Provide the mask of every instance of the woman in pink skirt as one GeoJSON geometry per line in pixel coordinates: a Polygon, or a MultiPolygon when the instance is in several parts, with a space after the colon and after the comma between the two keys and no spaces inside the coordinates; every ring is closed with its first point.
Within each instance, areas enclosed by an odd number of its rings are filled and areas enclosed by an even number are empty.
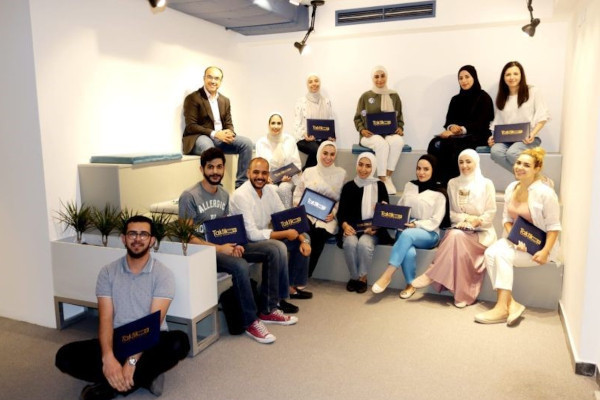
{"type": "Polygon", "coordinates": [[[446,289],[454,293],[455,306],[461,308],[474,303],[479,294],[484,274],[484,253],[487,247],[496,241],[496,233],[492,223],[496,210],[495,189],[491,180],[482,176],[480,168],[480,162],[478,154],[472,149],[466,149],[460,153],[458,160],[460,176],[452,179],[448,182],[448,195],[450,203],[450,219],[454,229],[448,230],[440,244],[434,260],[426,272],[413,281],[413,287],[422,288],[432,284],[439,291],[446,289]]]}

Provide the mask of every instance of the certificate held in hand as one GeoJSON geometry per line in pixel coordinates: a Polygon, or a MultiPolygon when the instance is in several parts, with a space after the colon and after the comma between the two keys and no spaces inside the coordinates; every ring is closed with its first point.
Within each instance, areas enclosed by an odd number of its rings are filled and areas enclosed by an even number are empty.
{"type": "Polygon", "coordinates": [[[296,174],[300,172],[300,170],[293,162],[282,167],[270,172],[270,176],[273,183],[277,184],[281,182],[284,176],[288,176],[291,177],[296,174]]]}
{"type": "Polygon", "coordinates": [[[493,138],[494,142],[499,143],[516,142],[521,141],[525,139],[529,136],[530,128],[530,123],[526,122],[526,123],[507,124],[501,125],[496,125],[494,128],[493,138]]]}
{"type": "Polygon", "coordinates": [[[295,229],[299,233],[304,233],[310,230],[309,224],[305,208],[302,204],[301,206],[291,208],[271,215],[273,229],[276,231],[281,231],[289,229],[295,229]]]}
{"type": "Polygon", "coordinates": [[[385,112],[368,114],[366,115],[367,123],[367,129],[374,134],[385,136],[396,132],[397,127],[396,112],[392,111],[393,112],[385,112]]]}
{"type": "Polygon", "coordinates": [[[205,237],[208,242],[219,245],[230,243],[240,245],[248,243],[242,214],[224,217],[218,218],[212,220],[208,220],[203,223],[205,231],[205,237]]]}
{"type": "Polygon", "coordinates": [[[304,192],[302,196],[301,200],[299,204],[304,206],[307,214],[312,216],[320,220],[325,221],[326,217],[330,214],[336,202],[336,201],[330,198],[312,190],[307,188],[304,192]]]}
{"type": "Polygon", "coordinates": [[[546,232],[538,228],[523,218],[519,216],[514,223],[508,236],[507,239],[518,246],[519,241],[524,243],[527,249],[526,250],[529,254],[533,255],[544,247],[546,240],[546,232]]]}
{"type": "Polygon", "coordinates": [[[160,310],[156,312],[121,326],[114,329],[113,336],[113,351],[116,358],[122,360],[132,355],[143,351],[155,345],[159,342],[160,332],[160,310]]]}
{"type": "Polygon", "coordinates": [[[368,219],[366,220],[358,221],[354,223],[350,223],[350,224],[355,231],[356,233],[360,233],[373,226],[373,221],[372,219],[368,219]]]}
{"type": "Polygon", "coordinates": [[[405,224],[409,222],[410,214],[410,207],[380,203],[376,203],[373,219],[373,225],[377,227],[381,227],[393,229],[402,230],[406,228],[405,224]]]}
{"type": "Polygon", "coordinates": [[[331,138],[335,138],[335,125],[334,120],[330,119],[307,119],[307,135],[311,135],[315,137],[315,140],[319,141],[328,140],[331,136],[331,138]]]}

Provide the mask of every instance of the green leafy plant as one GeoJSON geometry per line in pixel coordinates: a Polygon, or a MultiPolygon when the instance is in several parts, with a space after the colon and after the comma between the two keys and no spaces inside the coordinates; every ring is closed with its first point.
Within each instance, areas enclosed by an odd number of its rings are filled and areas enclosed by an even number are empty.
{"type": "Polygon", "coordinates": [[[156,240],[154,247],[155,252],[159,250],[160,244],[163,239],[167,236],[167,227],[171,219],[171,214],[163,212],[153,212],[151,215],[152,222],[153,220],[155,234],[154,235],[156,240]]]}
{"type": "Polygon", "coordinates": [[[137,212],[131,209],[125,208],[123,208],[120,213],[119,216],[118,230],[120,234],[125,235],[126,233],[127,228],[126,223],[131,217],[138,214],[137,212]]]}
{"type": "Polygon", "coordinates": [[[93,226],[101,233],[103,246],[106,247],[108,242],[108,236],[116,229],[117,229],[120,223],[120,211],[115,207],[107,203],[102,210],[94,207],[93,207],[91,212],[92,222],[93,226]]]}
{"type": "Polygon", "coordinates": [[[83,233],[89,230],[92,226],[92,207],[83,204],[79,208],[75,201],[70,201],[65,204],[61,200],[60,202],[62,210],[56,211],[55,219],[64,224],[65,224],[65,231],[70,227],[74,229],[76,233],[77,243],[81,243],[83,233]]]}
{"type": "Polygon", "coordinates": [[[187,254],[187,249],[188,245],[196,230],[197,225],[189,222],[189,220],[179,218],[167,224],[166,231],[166,235],[171,239],[176,239],[181,242],[182,246],[183,254],[185,257],[187,254]]]}

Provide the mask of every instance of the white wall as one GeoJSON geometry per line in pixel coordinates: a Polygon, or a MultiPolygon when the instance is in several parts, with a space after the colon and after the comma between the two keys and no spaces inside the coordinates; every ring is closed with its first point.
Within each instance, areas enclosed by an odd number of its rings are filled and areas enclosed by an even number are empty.
{"type": "Polygon", "coordinates": [[[598,74],[600,68],[600,0],[587,0],[578,8],[572,21],[571,38],[572,45],[568,54],[569,66],[566,73],[565,108],[562,132],[563,167],[561,185],[561,198],[564,203],[562,244],[565,256],[565,266],[564,286],[561,306],[569,329],[570,339],[577,360],[600,365],[600,302],[598,258],[598,227],[600,223],[600,212],[598,208],[600,201],[600,161],[597,156],[600,152],[600,78],[598,74]]]}
{"type": "Polygon", "coordinates": [[[0,52],[3,61],[0,76],[0,167],[2,173],[2,188],[0,192],[0,220],[2,224],[0,231],[0,242],[2,258],[0,270],[0,315],[52,327],[54,319],[50,265],[50,246],[47,225],[47,210],[45,201],[44,176],[41,156],[42,152],[36,95],[31,28],[28,3],[19,1],[1,1],[0,6],[0,52]]]}
{"type": "MultiPolygon", "coordinates": [[[[306,76],[313,71],[322,77],[322,92],[331,99],[336,117],[336,128],[340,148],[350,148],[359,138],[352,122],[359,96],[372,86],[370,75],[373,66],[380,64],[387,67],[389,74],[388,87],[398,91],[403,102],[406,142],[416,149],[425,149],[432,136],[441,132],[450,98],[458,92],[457,73],[460,66],[470,63],[477,68],[482,87],[495,99],[501,69],[508,61],[518,60],[524,65],[528,81],[540,89],[549,107],[552,118],[541,133],[543,144],[548,151],[557,152],[560,148],[563,83],[568,26],[566,22],[544,21],[533,38],[524,35],[521,28],[529,17],[523,2],[506,1],[501,10],[485,1],[461,0],[459,6],[455,6],[456,0],[438,0],[437,18],[341,27],[333,26],[335,9],[357,7],[361,2],[329,1],[317,11],[316,29],[308,41],[311,46],[310,54],[300,56],[292,44],[302,38],[302,33],[242,38],[242,57],[250,72],[248,82],[249,90],[259,101],[236,118],[239,131],[255,139],[266,133],[268,115],[274,110],[283,112],[288,128],[292,127],[294,104],[306,91],[306,76]]],[[[550,14],[546,2],[540,11],[550,14]]]]}

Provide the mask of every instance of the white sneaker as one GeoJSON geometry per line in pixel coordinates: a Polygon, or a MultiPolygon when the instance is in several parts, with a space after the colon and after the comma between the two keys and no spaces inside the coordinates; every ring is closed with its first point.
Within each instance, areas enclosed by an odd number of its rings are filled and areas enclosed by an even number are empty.
{"type": "Polygon", "coordinates": [[[385,181],[384,182],[388,195],[392,195],[396,194],[397,190],[392,181],[391,177],[387,177],[385,181]]]}

